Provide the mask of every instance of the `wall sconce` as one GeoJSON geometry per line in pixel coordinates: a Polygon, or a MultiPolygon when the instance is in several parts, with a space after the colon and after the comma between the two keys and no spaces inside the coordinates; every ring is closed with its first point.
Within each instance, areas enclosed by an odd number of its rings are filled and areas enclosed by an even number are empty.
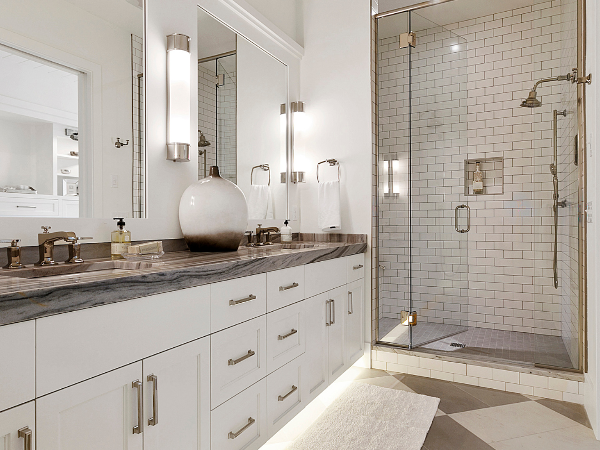
{"type": "Polygon", "coordinates": [[[180,34],[167,35],[167,159],[176,162],[183,162],[190,161],[190,122],[191,112],[190,47],[190,37],[180,34]]]}
{"type": "MultiPolygon", "coordinates": [[[[291,182],[295,184],[305,182],[305,172],[296,170],[297,168],[295,153],[295,139],[296,129],[301,130],[303,122],[302,117],[304,113],[304,103],[300,101],[296,102],[292,102],[291,105],[292,118],[291,123],[291,160],[289,164],[291,176],[291,182]]],[[[282,127],[285,125],[286,111],[285,103],[281,107],[280,112],[282,119],[282,127]]],[[[282,171],[280,175],[281,179],[281,183],[285,183],[287,179],[287,173],[282,171]]]]}
{"type": "Polygon", "coordinates": [[[383,160],[381,164],[382,164],[382,170],[383,190],[383,194],[385,195],[389,194],[389,161],[388,161],[383,160]]]}

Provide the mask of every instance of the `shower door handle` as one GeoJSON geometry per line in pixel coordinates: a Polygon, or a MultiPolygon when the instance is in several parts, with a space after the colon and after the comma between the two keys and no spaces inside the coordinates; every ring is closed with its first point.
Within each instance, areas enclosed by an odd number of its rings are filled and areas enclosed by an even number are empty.
{"type": "Polygon", "coordinates": [[[460,233],[466,233],[470,231],[470,208],[469,206],[465,204],[460,204],[462,205],[458,205],[455,209],[455,230],[460,233]],[[464,208],[468,209],[467,210],[467,228],[465,229],[460,229],[458,223],[459,209],[463,209],[464,208]]]}

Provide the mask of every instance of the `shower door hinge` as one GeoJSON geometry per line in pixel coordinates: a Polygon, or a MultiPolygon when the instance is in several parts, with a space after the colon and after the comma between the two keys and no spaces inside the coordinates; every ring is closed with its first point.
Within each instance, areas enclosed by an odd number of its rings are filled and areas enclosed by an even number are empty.
{"type": "Polygon", "coordinates": [[[401,321],[402,325],[409,326],[415,326],[417,323],[417,313],[418,312],[414,311],[410,313],[407,311],[401,311],[401,321]]]}
{"type": "Polygon", "coordinates": [[[573,67],[572,71],[572,75],[571,79],[572,83],[583,84],[591,84],[592,80],[592,76],[593,75],[589,74],[585,77],[578,77],[578,69],[573,67]]]}
{"type": "Polygon", "coordinates": [[[223,86],[225,83],[225,74],[220,74],[215,77],[215,81],[217,86],[223,86]]]}
{"type": "Polygon", "coordinates": [[[413,32],[410,32],[406,33],[400,34],[399,39],[399,48],[414,47],[412,48],[416,47],[416,34],[413,32]]]}

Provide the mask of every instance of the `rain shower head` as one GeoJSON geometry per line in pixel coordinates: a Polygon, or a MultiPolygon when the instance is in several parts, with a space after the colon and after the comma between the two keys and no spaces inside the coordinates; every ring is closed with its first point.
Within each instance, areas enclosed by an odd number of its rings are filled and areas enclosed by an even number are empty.
{"type": "Polygon", "coordinates": [[[198,130],[200,134],[199,139],[198,146],[201,147],[205,147],[210,146],[210,143],[206,138],[203,133],[199,130],[198,130]]]}
{"type": "Polygon", "coordinates": [[[537,94],[535,90],[531,90],[528,95],[527,99],[523,100],[520,106],[522,107],[526,107],[531,108],[539,107],[542,105],[541,101],[536,98],[536,94],[537,94]]]}
{"type": "Polygon", "coordinates": [[[521,102],[521,107],[527,107],[531,108],[540,107],[542,104],[542,102],[536,98],[537,92],[537,88],[541,83],[553,81],[571,81],[573,77],[571,73],[566,75],[551,78],[547,78],[537,81],[526,99],[521,102]]]}

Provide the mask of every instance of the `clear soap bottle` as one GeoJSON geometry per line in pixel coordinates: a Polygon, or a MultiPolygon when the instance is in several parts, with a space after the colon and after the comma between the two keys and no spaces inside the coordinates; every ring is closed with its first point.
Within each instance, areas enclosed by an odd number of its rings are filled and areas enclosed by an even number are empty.
{"type": "Polygon", "coordinates": [[[131,232],[125,229],[125,223],[124,218],[114,218],[114,220],[117,220],[117,227],[119,228],[111,233],[111,259],[115,260],[118,259],[123,259],[122,254],[128,252],[129,247],[131,244],[131,232]]]}
{"type": "Polygon", "coordinates": [[[473,175],[473,194],[483,194],[483,173],[480,168],[480,162],[476,162],[476,168],[473,175]]]}

